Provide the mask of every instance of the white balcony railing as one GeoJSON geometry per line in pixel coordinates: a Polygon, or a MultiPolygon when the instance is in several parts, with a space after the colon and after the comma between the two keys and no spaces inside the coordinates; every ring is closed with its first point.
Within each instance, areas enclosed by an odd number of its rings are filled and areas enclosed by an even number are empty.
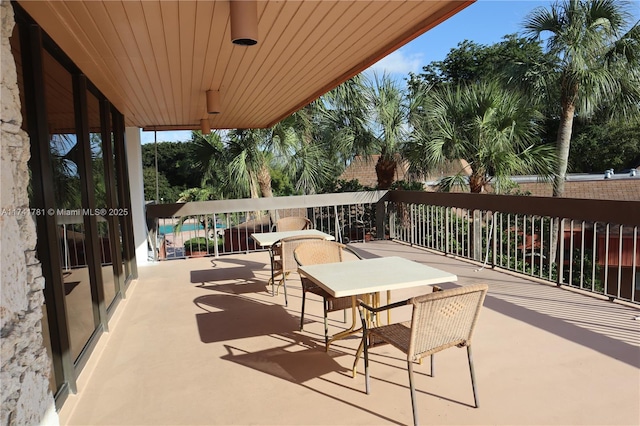
{"type": "Polygon", "coordinates": [[[636,303],[640,302],[640,243],[638,232],[640,221],[640,202],[474,194],[449,194],[394,191],[387,196],[390,206],[390,234],[393,239],[481,262],[489,266],[502,268],[548,281],[636,303]]]}
{"type": "Polygon", "coordinates": [[[640,303],[640,243],[638,232],[640,221],[640,202],[474,194],[452,194],[411,191],[376,191],[366,192],[199,202],[147,206],[150,240],[150,255],[157,260],[180,258],[194,255],[197,238],[204,244],[200,254],[213,256],[259,250],[253,243],[250,233],[268,231],[278,216],[299,215],[308,217],[317,229],[335,236],[339,242],[366,241],[370,239],[392,239],[513,271],[540,279],[631,302],[640,303]]]}

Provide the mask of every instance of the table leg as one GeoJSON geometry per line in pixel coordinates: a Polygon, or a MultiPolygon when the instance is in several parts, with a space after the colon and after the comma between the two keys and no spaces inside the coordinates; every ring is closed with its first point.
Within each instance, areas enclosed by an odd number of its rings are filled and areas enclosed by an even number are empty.
{"type": "Polygon", "coordinates": [[[362,330],[362,327],[356,329],[357,317],[357,300],[355,296],[352,296],[352,324],[350,328],[346,330],[340,332],[330,338],[329,339],[326,345],[326,351],[328,351],[331,343],[337,340],[342,339],[359,332],[362,330]]]}
{"type": "MultiPolygon", "coordinates": [[[[360,343],[356,352],[355,358],[352,369],[352,376],[355,378],[357,375],[357,365],[358,361],[364,350],[364,345],[365,343],[363,338],[360,343]]],[[[371,304],[374,307],[380,307],[380,293],[376,293],[372,295],[365,295],[365,303],[371,304]]],[[[367,311],[366,320],[369,327],[373,327],[378,325],[378,316],[375,314],[369,314],[367,311]]],[[[387,289],[387,304],[391,304],[391,291],[387,289]]],[[[387,324],[391,324],[391,319],[390,310],[387,310],[387,324]]]]}
{"type": "MultiPolygon", "coordinates": [[[[352,376],[354,379],[357,375],[357,364],[360,357],[364,349],[364,337],[360,343],[358,347],[352,369],[352,376]]],[[[379,306],[379,293],[370,294],[364,295],[365,303],[372,305],[375,307],[379,306]]],[[[374,326],[377,322],[377,317],[375,313],[371,313],[367,311],[365,314],[365,320],[367,321],[368,327],[374,326]]]]}
{"type": "MultiPolygon", "coordinates": [[[[388,310],[387,311],[387,324],[391,324],[391,309],[390,309],[388,310]]],[[[391,291],[389,290],[387,290],[387,305],[391,303],[391,291]]]]}
{"type": "MultiPolygon", "coordinates": [[[[275,297],[275,290],[274,283],[275,285],[274,268],[274,253],[272,247],[269,247],[270,262],[271,270],[271,277],[270,281],[272,289],[271,295],[275,297]]],[[[268,281],[267,286],[270,285],[268,281]]]]}

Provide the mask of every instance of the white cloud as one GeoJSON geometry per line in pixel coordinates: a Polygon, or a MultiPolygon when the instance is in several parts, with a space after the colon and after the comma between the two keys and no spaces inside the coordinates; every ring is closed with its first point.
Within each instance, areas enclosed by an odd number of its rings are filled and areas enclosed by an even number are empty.
{"type": "Polygon", "coordinates": [[[374,71],[378,73],[385,72],[389,74],[402,74],[405,78],[409,72],[419,73],[423,64],[423,53],[407,53],[406,50],[400,49],[393,52],[370,67],[367,71],[374,71]]]}

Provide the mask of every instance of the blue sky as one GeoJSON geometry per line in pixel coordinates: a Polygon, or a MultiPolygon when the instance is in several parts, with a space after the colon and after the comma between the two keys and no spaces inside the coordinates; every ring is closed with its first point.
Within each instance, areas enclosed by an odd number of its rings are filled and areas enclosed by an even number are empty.
{"type": "Polygon", "coordinates": [[[480,44],[492,44],[500,41],[507,34],[519,32],[523,21],[527,14],[537,7],[547,7],[553,2],[545,0],[479,0],[470,6],[383,59],[370,68],[377,72],[384,71],[398,77],[403,78],[407,77],[409,72],[419,73],[423,66],[433,61],[443,60],[449,51],[465,40],[470,40],[480,44]]]}
{"type": "MultiPolygon", "coordinates": [[[[409,72],[419,73],[423,66],[435,61],[444,59],[450,50],[466,39],[481,44],[492,44],[500,41],[504,35],[519,32],[523,21],[527,14],[537,7],[547,7],[553,2],[548,0],[480,0],[381,60],[366,71],[386,72],[401,80],[408,76],[409,72]]],[[[190,140],[190,132],[180,131],[157,132],[158,141],[190,140]]],[[[155,141],[153,132],[142,132],[142,144],[155,141]]],[[[640,18],[640,0],[636,0],[633,4],[638,6],[635,11],[636,19],[640,18]]]]}

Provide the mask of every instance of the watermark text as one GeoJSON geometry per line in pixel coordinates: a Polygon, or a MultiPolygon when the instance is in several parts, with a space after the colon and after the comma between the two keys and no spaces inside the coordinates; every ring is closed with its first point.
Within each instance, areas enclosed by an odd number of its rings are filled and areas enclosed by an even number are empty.
{"type": "Polygon", "coordinates": [[[42,216],[46,215],[51,216],[99,216],[103,217],[112,216],[126,216],[130,213],[128,208],[106,208],[84,209],[55,209],[51,208],[47,209],[37,208],[2,208],[0,211],[0,216],[42,216]]]}

